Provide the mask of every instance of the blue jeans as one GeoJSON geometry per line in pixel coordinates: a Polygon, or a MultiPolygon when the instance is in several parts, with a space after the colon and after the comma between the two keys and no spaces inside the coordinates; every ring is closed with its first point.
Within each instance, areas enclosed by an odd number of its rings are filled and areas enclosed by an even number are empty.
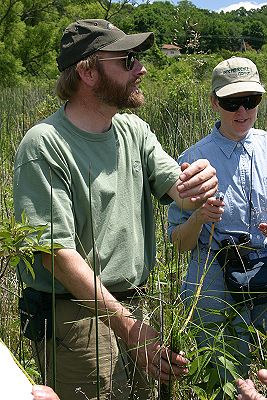
{"type": "MultiPolygon", "coordinates": [[[[199,253],[195,250],[190,261],[186,278],[183,284],[181,293],[186,305],[192,307],[192,302],[200,285],[203,274],[205,275],[201,288],[200,294],[193,315],[193,323],[199,327],[199,332],[197,338],[199,346],[209,346],[213,348],[218,348],[213,361],[216,365],[219,356],[224,355],[224,351],[235,357],[239,365],[237,365],[237,372],[246,379],[251,360],[250,350],[253,343],[250,332],[248,328],[252,326],[266,333],[267,327],[267,303],[253,306],[247,303],[237,304],[225,286],[222,269],[215,258],[212,251],[207,261],[208,249],[200,249],[199,253]]],[[[229,380],[229,377],[222,368],[217,367],[221,370],[221,375],[223,380],[229,380]]]]}

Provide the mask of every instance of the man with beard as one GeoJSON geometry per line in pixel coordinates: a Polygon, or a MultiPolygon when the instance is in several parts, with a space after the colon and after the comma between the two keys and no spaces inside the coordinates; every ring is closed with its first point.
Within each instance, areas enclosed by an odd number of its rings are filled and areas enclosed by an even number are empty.
{"type": "MultiPolygon", "coordinates": [[[[150,399],[149,376],[167,383],[171,376],[177,379],[188,372],[186,359],[160,343],[158,332],[143,320],[141,302],[145,284],[155,262],[155,245],[153,212],[151,193],[165,205],[173,199],[185,207],[196,208],[217,191],[217,180],[215,171],[206,160],[200,160],[181,172],[175,161],[165,153],[147,124],[135,115],[117,112],[123,109],[140,107],[145,100],[139,85],[147,69],[136,59],[136,53],[150,48],[155,40],[152,32],[128,35],[105,20],[80,20],[67,27],[62,37],[58,64],[61,74],[57,83],[57,94],[66,103],[55,113],[29,130],[21,142],[16,156],[14,178],[14,201],[17,219],[25,211],[31,224],[48,226],[40,241],[44,244],[51,244],[51,239],[62,247],[56,249],[54,258],[47,254],[36,253],[34,263],[35,279],[26,271],[25,265],[20,264],[19,273],[31,295],[30,305],[38,297],[42,306],[48,303],[52,289],[51,270],[55,272],[56,312],[56,390],[61,400],[88,399],[150,399]]],[[[48,383],[52,382],[51,340],[49,328],[46,335],[46,349],[41,334],[37,339],[38,356],[42,370],[47,369],[48,383]]]]}

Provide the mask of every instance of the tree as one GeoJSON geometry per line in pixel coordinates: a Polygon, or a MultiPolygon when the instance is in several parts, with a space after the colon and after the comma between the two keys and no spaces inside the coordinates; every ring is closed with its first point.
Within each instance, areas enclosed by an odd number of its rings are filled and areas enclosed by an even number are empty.
{"type": "Polygon", "coordinates": [[[2,86],[9,86],[14,82],[15,84],[21,82],[21,76],[24,72],[24,68],[19,56],[20,43],[23,42],[26,28],[24,23],[21,20],[21,16],[23,9],[21,1],[4,0],[0,5],[0,68],[1,82],[2,86]]]}
{"type": "MultiPolygon", "coordinates": [[[[191,53],[204,52],[208,53],[222,51],[223,49],[231,51],[239,51],[243,42],[259,51],[266,41],[267,29],[267,6],[257,9],[248,11],[243,8],[230,12],[220,14],[203,9],[199,9],[188,0],[182,0],[176,5],[167,1],[159,1],[149,4],[149,0],[145,3],[137,5],[131,0],[122,0],[118,2],[114,0],[1,0],[0,5],[0,63],[1,85],[5,86],[16,85],[35,78],[55,79],[58,73],[56,61],[60,39],[64,28],[70,23],[78,19],[89,18],[104,18],[108,19],[125,32],[130,33],[149,31],[154,31],[159,51],[163,44],[175,44],[181,47],[184,52],[191,53]]],[[[154,58],[158,56],[159,52],[155,52],[154,58]]],[[[159,64],[163,61],[159,59],[159,64]]]]}
{"type": "Polygon", "coordinates": [[[173,39],[173,33],[175,26],[175,7],[169,2],[155,2],[152,4],[142,4],[136,8],[133,16],[134,26],[134,31],[137,32],[153,31],[155,33],[156,41],[160,48],[164,43],[171,43],[173,39]]]}
{"type": "Polygon", "coordinates": [[[259,50],[266,41],[267,34],[267,30],[264,24],[260,21],[255,20],[253,21],[248,21],[245,25],[243,29],[242,35],[243,35],[245,41],[249,43],[254,49],[259,50]]]}
{"type": "Polygon", "coordinates": [[[99,4],[95,1],[89,2],[84,0],[76,1],[73,7],[73,0],[2,0],[0,7],[0,62],[1,84],[5,86],[15,85],[23,82],[24,77],[38,77],[52,79],[57,75],[56,57],[61,36],[64,29],[69,23],[76,19],[80,18],[83,9],[84,17],[91,15],[96,18],[103,18],[103,12],[99,4]]]}

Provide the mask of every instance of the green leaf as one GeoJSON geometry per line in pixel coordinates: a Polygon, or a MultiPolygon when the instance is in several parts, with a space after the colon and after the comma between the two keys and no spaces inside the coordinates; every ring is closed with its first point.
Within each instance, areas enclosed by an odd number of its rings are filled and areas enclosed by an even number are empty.
{"type": "MultiPolygon", "coordinates": [[[[208,393],[212,393],[212,392],[216,386],[220,386],[221,382],[221,377],[220,379],[218,368],[217,370],[216,366],[212,366],[212,367],[210,370],[209,380],[207,384],[207,391],[208,393]]],[[[219,390],[220,392],[220,387],[219,390]]]]}
{"type": "Polygon", "coordinates": [[[236,379],[239,377],[239,376],[237,372],[236,368],[232,361],[231,361],[223,356],[219,356],[218,358],[220,362],[221,362],[225,369],[229,371],[235,380],[236,379]]]}
{"type": "Polygon", "coordinates": [[[43,253],[51,254],[51,249],[43,246],[39,246],[37,245],[35,246],[34,247],[34,251],[45,252],[43,253]]]}
{"type": "Polygon", "coordinates": [[[220,386],[219,389],[218,387],[212,395],[210,395],[209,400],[215,400],[220,392],[221,390],[220,386]]]}
{"type": "Polygon", "coordinates": [[[210,400],[210,399],[205,391],[205,390],[198,386],[194,385],[193,384],[192,388],[194,392],[199,398],[201,400],[210,400]]]}
{"type": "Polygon", "coordinates": [[[204,354],[200,355],[193,360],[190,366],[189,375],[192,377],[194,374],[194,382],[196,382],[199,378],[199,377],[206,369],[207,364],[209,363],[212,356],[212,352],[210,351],[206,351],[204,354]]]}
{"type": "Polygon", "coordinates": [[[23,258],[23,260],[27,268],[27,269],[31,274],[34,280],[35,278],[35,273],[31,263],[25,258],[23,258]]]}
{"type": "Polygon", "coordinates": [[[40,239],[44,232],[47,228],[47,225],[40,227],[39,232],[37,236],[37,241],[39,242],[40,239]]]}
{"type": "Polygon", "coordinates": [[[0,231],[0,239],[10,238],[11,234],[10,231],[0,231]]]}
{"type": "Polygon", "coordinates": [[[18,264],[20,260],[20,257],[18,256],[14,256],[10,258],[10,264],[12,267],[16,267],[18,264]]]}
{"type": "Polygon", "coordinates": [[[232,399],[236,399],[237,392],[236,388],[231,382],[227,382],[223,387],[223,389],[224,393],[225,393],[232,399]]]}

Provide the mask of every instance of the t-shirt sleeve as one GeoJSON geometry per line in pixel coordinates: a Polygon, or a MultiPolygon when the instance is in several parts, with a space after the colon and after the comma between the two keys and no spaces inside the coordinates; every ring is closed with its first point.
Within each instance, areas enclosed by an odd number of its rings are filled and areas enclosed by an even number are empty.
{"type": "Polygon", "coordinates": [[[159,199],[162,204],[168,204],[173,200],[166,194],[169,190],[178,179],[181,172],[180,168],[177,162],[170,156],[164,151],[155,134],[150,130],[148,125],[145,140],[145,160],[146,170],[149,182],[151,189],[151,191],[156,198],[159,199]]]}
{"type": "Polygon", "coordinates": [[[24,211],[31,225],[35,226],[40,225],[48,225],[44,232],[39,243],[46,244],[51,244],[51,218],[53,225],[53,240],[64,247],[69,248],[75,248],[75,228],[74,217],[72,207],[70,186],[68,181],[68,177],[64,175],[64,171],[60,166],[56,167],[54,163],[50,163],[41,154],[33,158],[26,160],[22,163],[15,163],[13,187],[15,214],[17,220],[20,220],[22,212],[24,211]]]}

